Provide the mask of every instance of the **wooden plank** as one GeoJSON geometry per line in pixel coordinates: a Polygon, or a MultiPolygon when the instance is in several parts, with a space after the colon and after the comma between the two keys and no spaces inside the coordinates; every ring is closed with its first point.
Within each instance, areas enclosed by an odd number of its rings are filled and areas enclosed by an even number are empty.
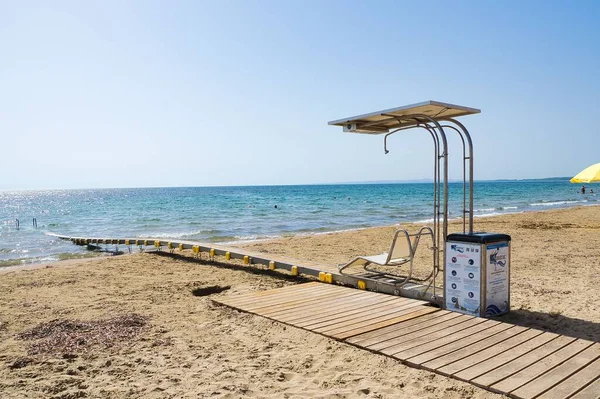
{"type": "Polygon", "coordinates": [[[254,291],[249,293],[236,296],[231,298],[238,300],[252,299],[259,297],[267,299],[270,297],[284,295],[290,295],[294,293],[306,292],[308,290],[329,290],[344,289],[341,287],[336,285],[326,284],[319,282],[311,282],[307,283],[297,284],[282,287],[265,291],[254,291]]]}
{"type": "Polygon", "coordinates": [[[419,366],[432,360],[446,355],[455,351],[473,344],[486,338],[511,328],[512,326],[505,323],[498,323],[498,324],[474,332],[466,330],[461,331],[465,334],[464,338],[458,335],[456,337],[448,336],[452,341],[444,343],[440,346],[420,354],[407,359],[403,359],[404,354],[401,352],[393,355],[393,357],[406,361],[407,364],[412,364],[416,366],[419,366]]]}
{"type": "Polygon", "coordinates": [[[487,389],[492,385],[518,372],[545,357],[574,341],[575,338],[563,336],[558,336],[558,337],[543,345],[522,356],[472,380],[471,383],[487,389]]]}
{"type": "Polygon", "coordinates": [[[287,322],[292,322],[301,325],[330,321],[351,315],[356,315],[367,312],[371,309],[372,306],[383,306],[387,304],[396,303],[392,298],[360,298],[360,300],[347,304],[345,301],[343,306],[329,306],[330,304],[312,309],[312,313],[303,311],[293,314],[277,315],[277,319],[283,320],[287,322]]]}
{"type": "Polygon", "coordinates": [[[363,343],[375,337],[389,333],[393,331],[397,331],[401,327],[407,327],[434,319],[435,318],[451,313],[447,311],[438,309],[438,311],[434,313],[422,316],[418,320],[414,320],[408,321],[397,326],[391,326],[367,333],[361,334],[347,339],[348,343],[356,344],[358,346],[364,346],[363,343]]]}
{"type": "MultiPolygon", "coordinates": [[[[413,302],[416,300],[361,291],[349,288],[338,287],[331,291],[324,291],[323,293],[312,291],[308,293],[304,291],[289,298],[284,299],[278,298],[273,299],[265,303],[261,302],[245,305],[245,310],[252,311],[262,309],[258,313],[263,314],[273,311],[289,312],[295,308],[301,307],[305,307],[309,302],[313,304],[320,303],[322,307],[326,305],[330,305],[332,301],[336,300],[341,297],[350,297],[354,299],[362,298],[366,298],[370,300],[384,302],[388,301],[407,302],[413,302]]],[[[421,303],[426,304],[425,302],[418,301],[421,303]]]]}
{"type": "MultiPolygon", "coordinates": [[[[395,358],[403,359],[408,364],[415,366],[419,364],[410,360],[413,358],[417,358],[433,350],[478,332],[489,329],[494,326],[495,326],[501,323],[497,321],[483,319],[478,323],[474,323],[470,327],[456,331],[454,331],[449,334],[430,342],[424,343],[402,351],[394,353],[395,358]]],[[[479,318],[473,319],[479,321],[479,318]]]]}
{"type": "Polygon", "coordinates": [[[340,340],[344,337],[353,335],[355,330],[363,328],[369,330],[374,324],[391,325],[397,323],[397,320],[402,320],[407,315],[411,315],[408,319],[413,318],[412,314],[423,307],[414,307],[396,312],[393,314],[359,322],[349,326],[342,327],[338,329],[324,333],[324,334],[340,340]]]}
{"type": "Polygon", "coordinates": [[[348,312],[343,314],[342,317],[333,317],[328,320],[322,321],[310,321],[298,323],[301,326],[313,330],[318,330],[325,331],[329,329],[334,329],[348,324],[352,324],[359,320],[363,320],[385,315],[396,311],[422,305],[418,303],[409,302],[405,303],[397,303],[394,301],[390,302],[381,302],[364,309],[358,313],[354,312],[348,312]]]}
{"type": "Polygon", "coordinates": [[[263,291],[251,291],[253,292],[237,295],[230,295],[226,297],[222,297],[217,300],[225,300],[233,303],[239,299],[261,297],[266,297],[276,295],[278,295],[283,292],[298,290],[311,287],[322,285],[322,283],[316,282],[308,282],[310,283],[305,283],[286,286],[274,289],[263,291]]]}
{"type": "Polygon", "coordinates": [[[254,292],[247,294],[216,299],[219,301],[225,303],[229,306],[243,306],[247,304],[262,301],[271,301],[280,298],[301,293],[303,292],[329,290],[333,290],[333,286],[315,283],[317,284],[308,283],[311,285],[304,286],[303,284],[280,288],[270,291],[264,291],[254,292]],[[261,292],[269,292],[269,295],[262,295],[261,292]]]}
{"type": "Polygon", "coordinates": [[[388,341],[429,327],[458,317],[461,315],[455,312],[440,311],[439,313],[445,312],[441,316],[433,318],[428,318],[420,322],[402,324],[402,325],[396,327],[384,334],[361,340],[355,342],[356,345],[369,348],[374,345],[388,341]]]}
{"type": "Polygon", "coordinates": [[[404,357],[397,354],[400,352],[405,352],[412,349],[416,349],[424,345],[430,345],[434,343],[437,343],[447,336],[457,333],[464,330],[468,330],[469,328],[485,322],[486,320],[482,318],[474,317],[469,319],[463,319],[463,321],[455,324],[438,329],[434,331],[423,334],[417,338],[409,339],[405,339],[401,342],[386,349],[387,353],[385,354],[394,354],[397,358],[404,357]]]}
{"type": "MultiPolygon", "coordinates": [[[[573,375],[540,396],[539,399],[558,399],[567,398],[581,390],[589,384],[600,379],[600,359],[598,359],[586,366],[573,375]]],[[[600,385],[596,393],[600,396],[600,385]]]]}
{"type": "MultiPolygon", "coordinates": [[[[368,299],[373,298],[379,296],[373,296],[372,293],[367,292],[353,289],[344,289],[338,290],[333,292],[340,298],[344,297],[348,298],[348,301],[352,300],[361,299],[368,299]]],[[[385,297],[392,299],[395,298],[394,296],[386,295],[379,295],[385,297]]],[[[287,311],[283,310],[279,313],[284,313],[287,311]]],[[[306,300],[311,302],[311,299],[306,300]]],[[[273,310],[276,311],[275,307],[273,310]]]]}
{"type": "Polygon", "coordinates": [[[514,347],[542,334],[542,331],[533,329],[528,329],[516,335],[496,343],[483,350],[479,351],[468,356],[440,368],[436,371],[444,375],[453,375],[463,370],[499,354],[512,349],[514,347]]]}
{"type": "Polygon", "coordinates": [[[311,328],[311,330],[327,335],[336,336],[344,332],[349,331],[369,325],[389,320],[415,311],[421,308],[421,306],[412,304],[395,309],[389,310],[381,314],[375,315],[368,313],[363,314],[362,317],[326,326],[316,329],[311,328]]]}
{"type": "Polygon", "coordinates": [[[260,303],[264,304],[275,303],[282,300],[292,300],[298,297],[307,297],[314,294],[321,295],[327,293],[335,293],[337,289],[333,286],[322,284],[321,285],[306,287],[302,287],[295,290],[281,291],[275,294],[268,296],[251,296],[242,298],[239,300],[233,300],[227,301],[229,306],[251,306],[254,304],[260,303]]]}
{"type": "Polygon", "coordinates": [[[310,326],[310,329],[317,332],[325,334],[333,335],[369,324],[385,320],[411,312],[413,308],[422,306],[418,304],[411,304],[400,307],[391,309],[373,314],[375,313],[365,313],[361,318],[355,318],[338,323],[323,326],[315,329],[314,326],[310,326]]]}
{"type": "Polygon", "coordinates": [[[249,305],[244,307],[245,309],[254,310],[259,310],[261,314],[272,313],[284,313],[297,308],[300,304],[300,307],[315,306],[324,303],[330,303],[331,301],[343,298],[350,298],[354,297],[365,298],[359,294],[353,293],[350,289],[349,292],[335,292],[323,293],[323,295],[297,296],[294,296],[294,301],[289,302],[280,300],[276,303],[257,303],[256,306],[249,305]]]}
{"type": "MultiPolygon", "coordinates": [[[[310,300],[306,302],[305,309],[321,308],[322,309],[335,309],[336,312],[341,312],[355,308],[364,304],[376,303],[382,301],[392,301],[393,297],[389,296],[388,298],[378,298],[362,295],[360,293],[352,295],[339,295],[327,301],[315,300],[310,300]]],[[[300,313],[306,313],[305,311],[299,312],[299,309],[291,309],[283,308],[281,309],[273,308],[271,309],[265,309],[263,313],[268,314],[272,317],[279,318],[294,316],[298,319],[306,316],[300,313]]],[[[315,313],[313,309],[311,315],[315,316],[321,312],[315,313]]]]}
{"type": "Polygon", "coordinates": [[[416,318],[420,317],[424,315],[439,311],[439,309],[434,307],[425,306],[421,307],[414,307],[415,311],[386,320],[382,321],[362,327],[356,328],[336,335],[336,338],[341,339],[346,339],[355,335],[370,331],[379,329],[383,327],[395,324],[416,318]]]}
{"type": "Polygon", "coordinates": [[[479,340],[467,346],[463,346],[463,343],[457,342],[456,346],[461,348],[457,350],[454,344],[447,345],[446,349],[449,353],[422,364],[421,367],[434,371],[446,365],[454,362],[470,355],[478,351],[485,349],[520,333],[527,329],[523,327],[512,326],[505,330],[491,336],[488,335],[488,332],[484,331],[474,334],[471,338],[479,340]]]}
{"type": "Polygon", "coordinates": [[[292,304],[295,302],[307,302],[313,300],[318,300],[324,298],[333,298],[338,297],[347,293],[346,291],[326,290],[320,290],[314,289],[314,290],[275,297],[272,297],[268,300],[247,301],[249,303],[240,304],[236,304],[233,306],[242,306],[246,309],[269,308],[277,309],[277,307],[283,307],[287,305],[292,304]]]}
{"type": "Polygon", "coordinates": [[[402,306],[392,299],[384,297],[380,298],[369,298],[353,303],[352,306],[345,306],[339,310],[337,307],[329,308],[325,311],[315,312],[311,318],[304,315],[297,317],[294,315],[285,315],[282,319],[287,321],[292,320],[296,324],[303,327],[310,326],[315,326],[333,324],[357,318],[366,313],[402,306]]]}
{"type": "MultiPolygon", "coordinates": [[[[471,321],[473,317],[465,315],[461,315],[461,316],[433,326],[420,330],[411,333],[395,339],[370,347],[370,349],[377,347],[380,352],[390,356],[397,352],[417,346],[420,343],[427,343],[436,339],[429,339],[429,337],[438,334],[438,333],[443,334],[445,330],[451,329],[471,321]]],[[[467,328],[470,325],[467,325],[463,328],[467,328]]]]}
{"type": "Polygon", "coordinates": [[[572,396],[570,399],[600,399],[600,379],[597,379],[594,381],[579,392],[572,396]]]}
{"type": "Polygon", "coordinates": [[[427,323],[420,327],[416,326],[410,329],[411,331],[405,334],[403,334],[397,337],[373,344],[368,346],[369,349],[381,351],[384,353],[388,354],[387,348],[393,348],[389,353],[394,353],[396,348],[407,341],[439,331],[472,319],[475,317],[460,314],[456,317],[449,318],[438,323],[427,323]]]}
{"type": "Polygon", "coordinates": [[[243,307],[246,311],[250,311],[256,313],[261,313],[264,311],[274,310],[273,311],[292,308],[316,301],[326,301],[340,297],[340,292],[315,292],[311,294],[297,295],[286,297],[280,297],[273,301],[265,302],[259,301],[252,303],[244,304],[243,307]]]}
{"type": "Polygon", "coordinates": [[[547,372],[556,366],[590,346],[593,344],[589,341],[577,339],[549,355],[505,379],[489,387],[493,392],[510,393],[527,384],[541,375],[547,372]]]}
{"type": "Polygon", "coordinates": [[[501,353],[497,354],[490,358],[463,370],[453,375],[456,378],[469,382],[474,379],[515,359],[537,348],[558,337],[558,334],[548,333],[542,333],[529,340],[501,353]]]}
{"type": "Polygon", "coordinates": [[[304,310],[299,310],[297,314],[289,313],[282,315],[278,315],[274,318],[281,321],[299,326],[304,328],[308,324],[313,324],[329,320],[330,321],[348,317],[348,315],[357,315],[364,312],[368,312],[369,307],[381,307],[392,302],[388,300],[383,300],[375,298],[369,298],[353,303],[353,307],[345,307],[342,309],[337,309],[336,306],[322,306],[310,307],[304,310]]]}
{"type": "MultiPolygon", "coordinates": [[[[310,326],[313,328],[325,326],[331,324],[340,323],[346,320],[352,320],[365,314],[371,312],[384,312],[390,309],[399,308],[405,306],[409,306],[412,302],[398,302],[392,297],[383,294],[381,297],[368,298],[354,303],[350,306],[345,306],[342,310],[335,307],[330,308],[325,307],[323,311],[313,315],[313,317],[304,317],[300,320],[294,322],[305,327],[310,326]]],[[[293,319],[293,315],[286,316],[293,319]]]]}
{"type": "Polygon", "coordinates": [[[593,344],[556,367],[512,392],[515,395],[527,399],[536,397],[559,383],[574,374],[581,369],[592,362],[600,356],[600,344],[593,344]]]}

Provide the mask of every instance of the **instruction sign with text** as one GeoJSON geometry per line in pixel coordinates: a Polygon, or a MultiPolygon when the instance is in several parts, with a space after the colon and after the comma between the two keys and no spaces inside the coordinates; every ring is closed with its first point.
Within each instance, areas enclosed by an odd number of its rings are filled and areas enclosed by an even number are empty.
{"type": "Polygon", "coordinates": [[[446,242],[446,248],[445,281],[445,303],[446,309],[466,314],[479,316],[481,307],[481,253],[482,247],[479,245],[460,242],[446,242]]]}

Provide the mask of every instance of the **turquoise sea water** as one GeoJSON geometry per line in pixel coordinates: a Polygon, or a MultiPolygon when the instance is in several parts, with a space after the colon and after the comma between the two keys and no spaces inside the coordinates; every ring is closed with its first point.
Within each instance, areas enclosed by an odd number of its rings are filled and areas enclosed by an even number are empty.
{"type": "MultiPolygon", "coordinates": [[[[232,187],[165,188],[107,189],[28,191],[0,191],[0,266],[15,263],[43,262],[85,253],[85,249],[55,238],[46,233],[56,233],[73,236],[182,238],[204,242],[233,242],[243,240],[253,240],[292,235],[317,233],[430,220],[432,216],[432,183],[409,183],[405,184],[363,184],[232,187]],[[34,229],[32,220],[35,216],[38,226],[34,229]],[[16,228],[15,219],[20,220],[20,229],[16,228]]],[[[475,217],[586,205],[597,205],[600,198],[593,194],[578,194],[579,185],[573,185],[566,179],[544,180],[476,182],[474,193],[475,217]]],[[[462,183],[450,183],[450,217],[459,217],[462,209],[462,183]]]]}

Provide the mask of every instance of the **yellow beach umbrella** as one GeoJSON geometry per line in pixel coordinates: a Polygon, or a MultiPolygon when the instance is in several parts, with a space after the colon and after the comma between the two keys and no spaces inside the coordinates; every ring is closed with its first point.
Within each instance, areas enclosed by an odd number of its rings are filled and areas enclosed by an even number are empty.
{"type": "Polygon", "coordinates": [[[585,183],[600,182],[600,163],[592,165],[582,171],[572,178],[569,182],[576,183],[585,183]]]}

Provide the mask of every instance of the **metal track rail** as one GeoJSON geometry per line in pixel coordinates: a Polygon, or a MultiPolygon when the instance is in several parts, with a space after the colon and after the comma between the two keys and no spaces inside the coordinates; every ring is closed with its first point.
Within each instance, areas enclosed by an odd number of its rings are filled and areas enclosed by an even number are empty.
{"type": "MultiPolygon", "coordinates": [[[[439,295],[434,295],[434,286],[409,282],[400,287],[396,285],[396,280],[379,274],[362,271],[358,274],[339,273],[337,266],[276,256],[264,253],[248,251],[242,248],[228,247],[220,245],[181,240],[169,240],[154,238],[110,238],[88,237],[75,237],[60,235],[53,235],[60,239],[72,241],[75,245],[125,245],[131,248],[137,246],[142,250],[150,248],[160,251],[175,251],[190,250],[198,256],[205,254],[209,260],[214,260],[215,256],[222,256],[225,260],[240,259],[247,265],[262,265],[272,270],[284,270],[294,275],[303,275],[317,277],[322,283],[339,284],[360,289],[427,301],[440,306],[443,302],[443,297],[439,295]]],[[[437,287],[436,292],[441,292],[441,288],[437,287]]]]}

